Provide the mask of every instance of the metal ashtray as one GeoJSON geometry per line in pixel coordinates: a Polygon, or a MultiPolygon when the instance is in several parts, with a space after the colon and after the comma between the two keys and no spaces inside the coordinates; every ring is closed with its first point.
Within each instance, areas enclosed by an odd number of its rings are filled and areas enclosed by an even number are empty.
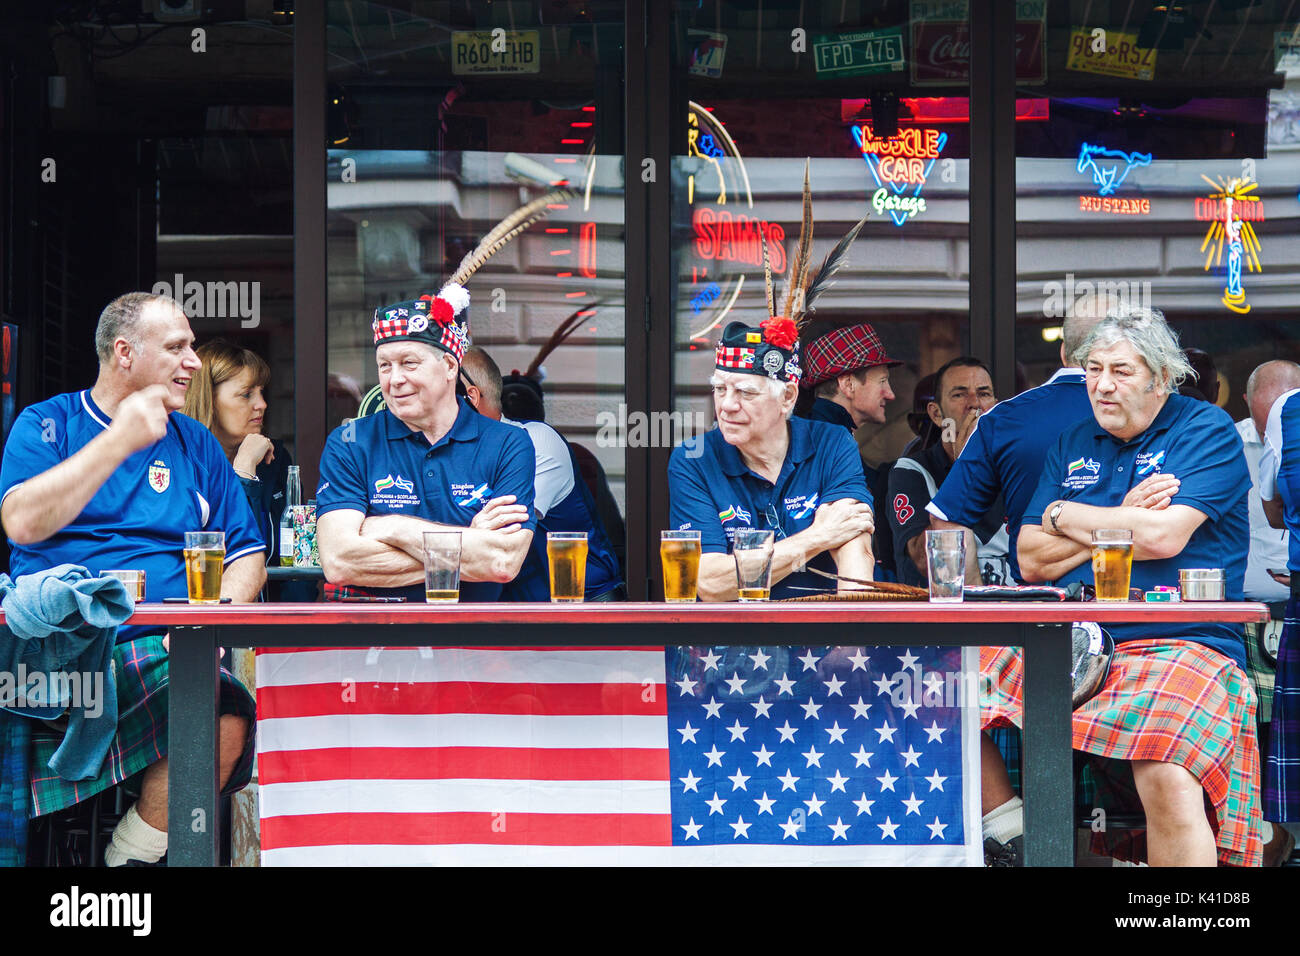
{"type": "Polygon", "coordinates": [[[1225,578],[1223,569],[1180,569],[1179,576],[1181,597],[1182,601],[1225,601],[1225,578]]]}

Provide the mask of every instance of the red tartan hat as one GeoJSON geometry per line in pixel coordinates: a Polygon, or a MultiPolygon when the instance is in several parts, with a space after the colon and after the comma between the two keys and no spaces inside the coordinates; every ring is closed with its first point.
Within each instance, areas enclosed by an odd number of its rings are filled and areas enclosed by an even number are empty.
{"type": "Polygon", "coordinates": [[[863,323],[837,329],[819,337],[809,344],[804,351],[805,373],[801,383],[803,387],[810,388],[841,375],[877,366],[897,367],[905,363],[889,357],[878,335],[870,324],[863,323]]]}

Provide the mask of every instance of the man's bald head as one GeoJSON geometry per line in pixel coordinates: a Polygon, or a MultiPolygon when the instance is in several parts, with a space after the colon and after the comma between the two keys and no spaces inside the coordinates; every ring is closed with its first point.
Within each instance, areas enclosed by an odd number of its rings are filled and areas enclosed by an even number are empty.
{"type": "Polygon", "coordinates": [[[1095,293],[1088,293],[1078,298],[1062,323],[1061,365],[1068,368],[1070,362],[1068,357],[1074,355],[1097,324],[1106,315],[1108,304],[1108,297],[1095,293]]]}
{"type": "Polygon", "coordinates": [[[1245,395],[1249,413],[1258,433],[1262,438],[1267,422],[1268,413],[1276,399],[1283,393],[1300,387],[1300,364],[1284,360],[1272,360],[1259,365],[1248,378],[1245,395]]]}
{"type": "Polygon", "coordinates": [[[497,364],[481,347],[473,346],[465,351],[461,366],[465,373],[479,392],[478,410],[489,417],[499,418],[501,414],[501,399],[503,383],[502,375],[497,364]]]}

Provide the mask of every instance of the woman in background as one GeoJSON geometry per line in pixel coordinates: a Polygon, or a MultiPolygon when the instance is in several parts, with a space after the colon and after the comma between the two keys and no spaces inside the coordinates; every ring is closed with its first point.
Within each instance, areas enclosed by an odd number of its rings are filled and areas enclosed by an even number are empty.
{"type": "MultiPolygon", "coordinates": [[[[267,546],[267,563],[273,566],[279,566],[279,524],[285,508],[287,475],[291,457],[283,443],[263,436],[262,429],[267,404],[265,392],[271,372],[267,363],[254,352],[217,338],[195,350],[203,365],[191,381],[183,412],[206,426],[219,441],[240,480],[267,546]]],[[[291,595],[286,592],[277,596],[284,600],[313,600],[315,588],[290,588],[304,593],[291,595]]],[[[284,582],[285,586],[306,584],[310,582],[284,582]]]]}

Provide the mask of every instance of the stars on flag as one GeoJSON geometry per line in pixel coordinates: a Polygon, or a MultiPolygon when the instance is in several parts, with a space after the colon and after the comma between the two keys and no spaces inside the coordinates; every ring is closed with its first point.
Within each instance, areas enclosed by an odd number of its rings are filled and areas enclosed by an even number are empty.
{"type": "Polygon", "coordinates": [[[673,838],[677,844],[920,844],[962,843],[960,709],[920,696],[920,686],[943,688],[945,673],[958,672],[961,658],[958,649],[826,647],[668,648],[668,679],[679,691],[668,695],[667,710],[673,838]]]}

